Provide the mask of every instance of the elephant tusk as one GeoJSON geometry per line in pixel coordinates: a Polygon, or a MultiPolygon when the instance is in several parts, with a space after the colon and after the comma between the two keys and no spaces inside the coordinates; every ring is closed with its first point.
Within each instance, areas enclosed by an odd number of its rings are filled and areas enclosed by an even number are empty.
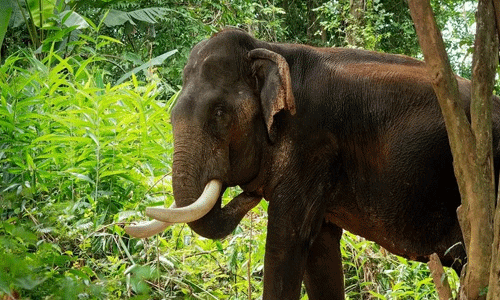
{"type": "Polygon", "coordinates": [[[161,232],[165,230],[169,226],[173,224],[173,223],[164,222],[156,220],[151,220],[153,221],[142,222],[138,224],[129,225],[124,228],[125,232],[131,236],[137,238],[146,238],[152,236],[161,232]]]}
{"type": "Polygon", "coordinates": [[[214,179],[207,183],[201,196],[192,204],[184,207],[178,208],[150,207],[146,208],[146,215],[159,221],[173,223],[187,223],[195,221],[201,218],[210,211],[217,201],[222,189],[222,181],[214,179]]]}
{"type": "MultiPolygon", "coordinates": [[[[124,229],[126,233],[133,237],[138,238],[146,238],[152,236],[161,232],[165,230],[169,226],[173,224],[168,222],[163,222],[156,220],[147,221],[127,226],[126,225],[124,229]]],[[[170,206],[172,209],[177,207],[175,203],[170,206]]]]}

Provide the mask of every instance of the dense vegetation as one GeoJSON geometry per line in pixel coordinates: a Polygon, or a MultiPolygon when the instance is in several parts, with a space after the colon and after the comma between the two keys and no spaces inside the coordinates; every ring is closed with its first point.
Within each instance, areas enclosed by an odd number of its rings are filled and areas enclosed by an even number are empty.
{"type": "MultiPolygon", "coordinates": [[[[31,299],[226,299],[253,299],[261,295],[267,204],[264,200],[245,218],[232,235],[221,241],[206,240],[196,235],[186,226],[173,226],[162,234],[146,240],[131,239],[122,230],[124,223],[143,218],[142,212],[146,206],[172,203],[170,176],[172,145],[169,112],[181,87],[181,72],[191,46],[225,26],[240,27],[265,40],[306,43],[321,46],[356,46],[374,50],[420,56],[417,40],[405,2],[401,0],[365,0],[361,15],[354,14],[349,1],[250,1],[246,0],[224,1],[203,0],[178,2],[173,0],[103,1],[7,0],[0,14],[0,286],[0,297],[31,299]]],[[[345,232],[342,242],[347,295],[351,299],[437,299],[426,265],[393,256],[376,245],[345,232]]],[[[466,78],[470,73],[470,49],[472,42],[473,2],[444,0],[433,3],[449,47],[449,52],[456,71],[466,78]]],[[[452,285],[457,286],[457,275],[447,269],[452,285]]],[[[227,199],[236,191],[227,191],[227,199]]]]}

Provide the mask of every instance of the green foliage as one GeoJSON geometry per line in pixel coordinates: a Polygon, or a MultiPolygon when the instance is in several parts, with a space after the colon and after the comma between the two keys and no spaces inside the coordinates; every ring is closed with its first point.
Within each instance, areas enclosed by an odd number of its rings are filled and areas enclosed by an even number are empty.
{"type": "MultiPolygon", "coordinates": [[[[164,134],[170,131],[166,109],[171,104],[157,99],[160,85],[156,82],[140,83],[133,77],[133,81],[113,86],[106,82],[107,74],[95,65],[103,60],[101,56],[63,58],[50,51],[42,61],[29,52],[8,57],[0,69],[1,104],[0,109],[0,163],[2,170],[0,186],[1,196],[1,250],[11,259],[3,260],[0,286],[5,294],[12,290],[26,292],[33,298],[54,294],[68,300],[67,293],[102,293],[101,288],[92,283],[96,274],[86,266],[92,259],[104,257],[122,244],[115,243],[122,237],[98,233],[103,237],[96,240],[94,231],[111,222],[117,213],[143,198],[146,184],[169,172],[172,147],[171,136],[164,134]],[[91,251],[92,257],[82,258],[84,251],[91,251]],[[74,270],[74,264],[85,264],[74,270]]],[[[111,41],[108,37],[99,37],[94,39],[86,38],[96,43],[94,49],[111,41]]]]}
{"type": "MultiPolygon", "coordinates": [[[[345,281],[347,296],[352,299],[437,299],[435,287],[430,276],[430,272],[425,264],[407,260],[403,258],[389,254],[386,250],[379,246],[356,236],[346,231],[341,242],[341,250],[344,261],[344,271],[346,275],[345,281]]],[[[458,291],[459,283],[459,279],[456,273],[450,269],[445,269],[447,276],[453,291],[458,291]]]]}
{"type": "MultiPolygon", "coordinates": [[[[11,5],[5,5],[7,4],[3,2],[1,3],[0,4],[0,49],[1,49],[7,28],[12,12],[12,7],[9,6],[11,5]]],[[[1,60],[1,52],[0,54],[0,62],[1,60]]]]}
{"type": "Polygon", "coordinates": [[[105,24],[110,27],[123,25],[128,22],[132,25],[136,25],[134,20],[151,24],[154,24],[158,22],[158,19],[162,19],[168,14],[169,10],[164,8],[158,7],[153,8],[148,8],[135,10],[130,12],[127,12],[111,9],[104,20],[105,24]]]}

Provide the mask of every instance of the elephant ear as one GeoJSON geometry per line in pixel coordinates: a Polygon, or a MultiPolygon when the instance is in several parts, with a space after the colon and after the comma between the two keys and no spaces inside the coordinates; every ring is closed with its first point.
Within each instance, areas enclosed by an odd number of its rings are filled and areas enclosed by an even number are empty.
{"type": "Polygon", "coordinates": [[[254,75],[257,79],[257,87],[260,92],[260,96],[261,104],[270,139],[273,143],[276,139],[277,133],[274,117],[281,111],[289,111],[293,116],[295,113],[295,102],[292,90],[292,86],[288,64],[284,57],[272,51],[261,48],[249,51],[249,57],[253,62],[253,69],[254,75]]]}

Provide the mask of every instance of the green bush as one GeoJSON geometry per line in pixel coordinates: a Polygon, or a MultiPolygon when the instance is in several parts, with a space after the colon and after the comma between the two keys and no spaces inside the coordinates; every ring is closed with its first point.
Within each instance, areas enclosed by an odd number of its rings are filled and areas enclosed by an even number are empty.
{"type": "MultiPolygon", "coordinates": [[[[69,285],[82,283],[67,281],[76,276],[94,277],[93,271],[82,269],[74,270],[71,266],[80,261],[75,256],[91,250],[92,258],[104,257],[116,248],[116,237],[100,234],[99,240],[93,232],[113,221],[117,213],[132,207],[144,197],[146,184],[154,181],[169,172],[172,144],[167,109],[171,103],[158,100],[159,88],[157,82],[140,83],[135,80],[114,86],[106,83],[106,73],[94,65],[103,58],[95,56],[89,58],[73,57],[62,58],[52,51],[41,61],[30,53],[22,53],[9,57],[0,68],[1,105],[0,110],[0,164],[2,168],[0,187],[1,192],[2,240],[0,247],[10,259],[4,261],[1,283],[2,289],[6,294],[11,290],[45,290],[48,294],[69,285]],[[40,269],[47,258],[53,260],[57,271],[52,270],[45,275],[40,269]]],[[[67,291],[74,291],[82,287],[71,287],[67,291]]],[[[92,287],[89,279],[86,287],[92,287]]]]}

